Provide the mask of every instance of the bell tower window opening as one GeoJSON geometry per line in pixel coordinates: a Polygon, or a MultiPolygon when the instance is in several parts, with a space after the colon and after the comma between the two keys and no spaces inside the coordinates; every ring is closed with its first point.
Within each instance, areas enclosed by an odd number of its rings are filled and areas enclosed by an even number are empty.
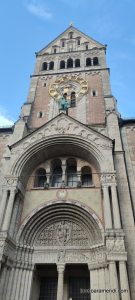
{"type": "Polygon", "coordinates": [[[61,61],[60,62],[60,69],[65,69],[65,61],[63,60],[61,61]]]}
{"type": "Polygon", "coordinates": [[[53,70],[54,68],[54,62],[52,60],[49,65],[49,70],[53,70]]]}
{"type": "Polygon", "coordinates": [[[69,35],[69,39],[72,39],[73,37],[73,32],[70,32],[69,35]]]}
{"type": "Polygon", "coordinates": [[[91,66],[91,58],[87,57],[89,58],[86,58],[86,66],[91,66]]]}
{"type": "Polygon", "coordinates": [[[77,41],[77,45],[80,46],[80,38],[78,38],[77,41]]]}
{"type": "Polygon", "coordinates": [[[67,68],[73,68],[73,59],[71,58],[70,57],[67,61],[67,68]]]}
{"type": "Polygon", "coordinates": [[[47,70],[47,62],[45,62],[42,64],[42,68],[43,72],[45,70],[47,70]]]}
{"type": "Polygon", "coordinates": [[[52,164],[52,171],[51,182],[51,186],[54,187],[60,187],[62,183],[62,173],[61,160],[59,159],[57,159],[53,161],[52,164]]]}
{"type": "Polygon", "coordinates": [[[76,59],[75,62],[75,67],[80,67],[80,59],[76,59]]]}
{"type": "Polygon", "coordinates": [[[76,94],[77,93],[73,92],[71,94],[71,102],[70,106],[72,107],[76,107],[76,94]]]}
{"type": "Polygon", "coordinates": [[[81,178],[82,186],[84,186],[84,187],[92,185],[92,173],[90,167],[86,166],[84,166],[81,170],[81,178]]]}
{"type": "Polygon", "coordinates": [[[45,169],[41,168],[37,170],[35,174],[35,178],[34,187],[44,187],[47,180],[46,173],[45,169]]]}
{"type": "Polygon", "coordinates": [[[62,47],[65,47],[65,41],[62,41],[62,47]]]}
{"type": "Polygon", "coordinates": [[[93,60],[93,65],[99,65],[98,57],[94,57],[93,60]]]}

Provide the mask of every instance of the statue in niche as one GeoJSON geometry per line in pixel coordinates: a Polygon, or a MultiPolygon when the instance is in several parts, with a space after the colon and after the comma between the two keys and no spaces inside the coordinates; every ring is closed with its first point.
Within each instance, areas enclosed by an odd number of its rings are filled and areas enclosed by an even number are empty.
{"type": "Polygon", "coordinates": [[[59,109],[62,110],[67,111],[70,106],[68,101],[67,98],[67,93],[62,94],[64,95],[59,99],[59,109]]]}

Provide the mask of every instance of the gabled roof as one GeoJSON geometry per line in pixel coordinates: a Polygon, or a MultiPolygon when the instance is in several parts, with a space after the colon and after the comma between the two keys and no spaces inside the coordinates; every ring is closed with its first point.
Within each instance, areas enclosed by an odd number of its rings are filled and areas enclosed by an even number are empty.
{"type": "Polygon", "coordinates": [[[36,55],[40,55],[43,54],[44,50],[45,51],[51,46],[55,45],[56,42],[60,39],[64,38],[65,34],[66,34],[71,31],[75,32],[79,35],[77,36],[82,36],[88,40],[88,42],[92,42],[95,46],[96,47],[100,48],[102,47],[106,47],[106,46],[102,44],[90,37],[84,33],[82,32],[78,29],[72,25],[70,25],[66,30],[59,35],[52,41],[46,46],[38,52],[36,52],[36,55]]]}
{"type": "MultiPolygon", "coordinates": [[[[15,144],[10,145],[10,149],[11,149],[27,141],[29,141],[31,145],[31,138],[33,139],[34,136],[40,136],[42,132],[43,133],[44,133],[46,137],[53,135],[57,135],[62,134],[63,136],[66,134],[73,134],[79,136],[84,135],[82,134],[86,131],[89,136],[90,140],[94,139],[97,144],[99,143],[99,140],[103,140],[105,144],[111,143],[112,145],[112,140],[108,137],[102,134],[96,130],[92,128],[85,125],[79,121],[63,113],[60,113],[60,114],[41,126],[31,133],[14,143],[15,144]],[[64,123],[60,124],[61,120],[63,122],[64,120],[64,123]],[[65,131],[63,134],[63,130],[65,130],[65,131]],[[76,131],[77,128],[77,133],[76,131]],[[65,125],[65,129],[64,128],[65,125]]],[[[41,139],[41,138],[42,137],[38,138],[41,139]]],[[[38,140],[37,137],[36,140],[38,140]]]]}

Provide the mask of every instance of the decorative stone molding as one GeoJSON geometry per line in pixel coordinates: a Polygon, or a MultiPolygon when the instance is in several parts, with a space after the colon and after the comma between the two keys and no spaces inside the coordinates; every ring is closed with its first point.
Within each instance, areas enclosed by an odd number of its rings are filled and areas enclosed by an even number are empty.
{"type": "Polygon", "coordinates": [[[6,257],[9,261],[13,262],[15,258],[15,245],[13,241],[9,238],[8,239],[7,233],[3,231],[3,233],[1,230],[0,235],[0,261],[1,261],[6,257]]]}
{"type": "Polygon", "coordinates": [[[56,194],[57,199],[63,200],[67,198],[68,194],[68,191],[65,189],[61,189],[57,191],[56,194]]]}
{"type": "MultiPolygon", "coordinates": [[[[40,141],[42,141],[48,137],[58,135],[62,135],[64,134],[78,136],[76,137],[81,138],[85,139],[91,143],[93,143],[97,148],[97,146],[101,148],[106,149],[112,148],[112,142],[106,137],[95,131],[90,128],[85,127],[87,126],[81,125],[76,121],[71,120],[71,119],[64,114],[60,115],[56,118],[37,131],[32,133],[31,136],[25,138],[21,145],[19,145],[19,152],[23,151],[33,144],[35,144],[40,141]]],[[[16,153],[18,148],[17,149],[16,147],[11,150],[12,154],[16,153]]]]}
{"type": "Polygon", "coordinates": [[[106,240],[106,248],[107,260],[109,261],[114,260],[112,261],[117,260],[121,260],[119,261],[123,260],[126,261],[127,259],[127,254],[125,248],[124,239],[121,235],[121,237],[107,237],[106,240]]]}
{"type": "Polygon", "coordinates": [[[123,237],[109,237],[107,238],[106,239],[106,248],[108,253],[113,252],[125,252],[125,248],[124,239],[123,237]]]}
{"type": "Polygon", "coordinates": [[[5,179],[5,183],[7,187],[7,189],[12,187],[13,188],[17,188],[18,184],[18,177],[10,176],[6,176],[5,179]]]}
{"type": "Polygon", "coordinates": [[[119,115],[118,111],[115,110],[117,109],[110,107],[109,106],[106,110],[106,114],[107,116],[113,113],[114,114],[119,117],[120,117],[120,113],[119,115]]]}
{"type": "Polygon", "coordinates": [[[62,249],[58,251],[57,250],[53,251],[51,249],[49,252],[45,250],[36,251],[35,249],[34,253],[33,260],[35,263],[52,263],[52,262],[57,264],[60,263],[78,263],[78,264],[82,263],[86,263],[90,265],[91,269],[99,267],[103,264],[106,264],[106,256],[104,247],[100,247],[90,250],[78,250],[72,249],[74,250],[69,249],[63,250],[62,249]]]}
{"type": "Polygon", "coordinates": [[[105,173],[101,174],[101,176],[100,180],[102,185],[105,185],[116,184],[116,173],[105,173]]]}

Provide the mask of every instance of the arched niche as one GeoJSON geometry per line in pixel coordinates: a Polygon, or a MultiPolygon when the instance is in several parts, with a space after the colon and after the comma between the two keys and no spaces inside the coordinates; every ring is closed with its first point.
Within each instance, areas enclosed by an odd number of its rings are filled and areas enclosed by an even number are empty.
{"type": "Polygon", "coordinates": [[[39,165],[44,161],[49,160],[47,159],[52,159],[58,156],[68,156],[79,157],[93,164],[98,172],[102,172],[109,171],[111,167],[110,163],[104,156],[100,149],[94,146],[92,143],[85,140],[80,137],[74,137],[69,135],[67,138],[67,136],[61,137],[57,137],[57,141],[55,137],[43,140],[45,139],[40,140],[36,143],[29,146],[29,149],[25,150],[17,159],[12,166],[11,173],[14,176],[19,176],[24,186],[26,186],[28,179],[30,175],[38,165],[39,165]]]}

